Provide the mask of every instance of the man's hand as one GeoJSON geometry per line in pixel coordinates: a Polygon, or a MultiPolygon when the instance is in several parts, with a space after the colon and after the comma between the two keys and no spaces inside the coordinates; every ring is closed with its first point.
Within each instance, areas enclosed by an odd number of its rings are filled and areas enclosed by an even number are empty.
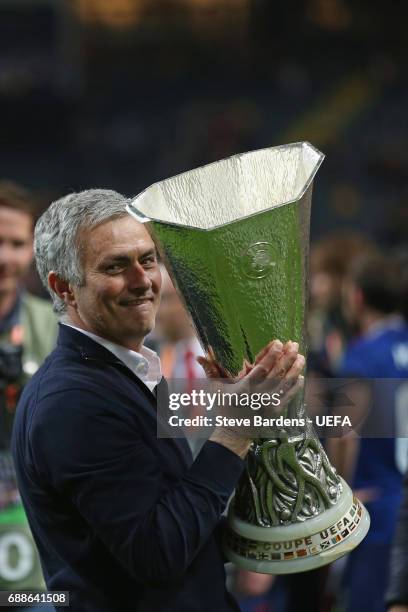
{"type": "MultiPolygon", "coordinates": [[[[197,359],[209,378],[228,378],[234,385],[234,391],[239,393],[251,388],[256,384],[258,385],[273,378],[281,394],[280,408],[288,403],[303,385],[303,378],[301,374],[305,364],[305,357],[298,353],[299,347],[298,343],[289,341],[284,346],[278,339],[269,343],[256,357],[254,364],[245,363],[238,377],[234,379],[216,362],[214,354],[211,350],[207,358],[201,357],[197,359]]],[[[223,445],[242,458],[246,455],[253,440],[242,438],[234,428],[217,427],[211,435],[210,440],[223,445]]]]}

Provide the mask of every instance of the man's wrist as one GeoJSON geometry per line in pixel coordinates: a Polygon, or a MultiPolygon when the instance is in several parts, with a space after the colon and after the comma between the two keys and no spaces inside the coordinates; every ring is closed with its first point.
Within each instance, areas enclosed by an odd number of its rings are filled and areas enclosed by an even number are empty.
{"type": "Polygon", "coordinates": [[[252,443],[252,440],[243,437],[239,435],[233,430],[225,428],[216,428],[211,435],[209,439],[211,441],[220,444],[236,454],[242,459],[244,459],[252,443]]]}

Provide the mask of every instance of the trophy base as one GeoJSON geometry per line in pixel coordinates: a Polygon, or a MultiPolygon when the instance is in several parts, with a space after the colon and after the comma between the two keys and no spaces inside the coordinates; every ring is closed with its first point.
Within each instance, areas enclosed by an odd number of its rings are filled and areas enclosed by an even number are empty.
{"type": "Polygon", "coordinates": [[[336,505],[316,517],[285,526],[269,527],[261,527],[247,523],[233,515],[233,504],[231,504],[228,521],[229,525],[224,540],[224,552],[229,560],[244,569],[260,573],[273,574],[287,574],[308,571],[330,563],[350,552],[360,543],[368,532],[370,521],[368,512],[358,499],[354,497],[348,485],[342,480],[343,491],[336,505]]]}

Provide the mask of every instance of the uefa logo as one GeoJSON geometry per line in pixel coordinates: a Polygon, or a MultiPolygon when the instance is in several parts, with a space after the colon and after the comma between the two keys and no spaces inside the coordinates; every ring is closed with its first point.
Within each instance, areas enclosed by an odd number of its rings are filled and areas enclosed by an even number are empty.
{"type": "Polygon", "coordinates": [[[243,256],[243,262],[244,264],[243,269],[246,276],[252,279],[261,279],[267,276],[273,269],[276,264],[276,255],[275,250],[272,244],[268,242],[257,242],[248,247],[243,256]]]}

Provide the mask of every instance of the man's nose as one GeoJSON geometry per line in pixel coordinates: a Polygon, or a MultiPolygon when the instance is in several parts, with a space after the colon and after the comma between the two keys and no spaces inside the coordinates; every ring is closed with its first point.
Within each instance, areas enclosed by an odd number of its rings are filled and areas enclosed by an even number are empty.
{"type": "Polygon", "coordinates": [[[141,288],[148,289],[151,287],[152,283],[150,278],[143,266],[138,262],[131,267],[128,274],[128,280],[130,288],[141,288]]]}

